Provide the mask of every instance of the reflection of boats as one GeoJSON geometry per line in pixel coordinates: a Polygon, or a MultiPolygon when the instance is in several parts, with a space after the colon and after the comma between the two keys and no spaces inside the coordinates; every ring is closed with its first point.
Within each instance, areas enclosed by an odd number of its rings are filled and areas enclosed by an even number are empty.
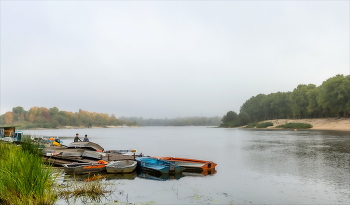
{"type": "Polygon", "coordinates": [[[200,171],[208,169],[214,169],[217,164],[211,161],[198,160],[194,159],[181,158],[171,157],[154,157],[163,160],[164,160],[177,164],[178,166],[186,168],[186,172],[187,170],[196,171],[200,171]]]}
{"type": "Polygon", "coordinates": [[[78,163],[74,162],[70,164],[63,164],[64,169],[65,173],[70,174],[87,174],[91,173],[100,172],[106,171],[106,166],[105,164],[91,163],[78,163]]]}
{"type": "Polygon", "coordinates": [[[172,180],[177,180],[183,177],[182,173],[181,172],[173,173],[164,173],[154,172],[142,171],[138,171],[137,174],[138,177],[146,179],[161,181],[172,180]]]}
{"type": "Polygon", "coordinates": [[[155,158],[149,157],[137,157],[136,159],[138,166],[142,169],[152,171],[157,171],[163,173],[172,173],[181,172],[185,169],[175,164],[168,161],[163,160],[155,158]]]}
{"type": "Polygon", "coordinates": [[[96,178],[100,179],[104,179],[108,176],[107,175],[106,173],[92,173],[90,174],[70,175],[67,174],[63,176],[65,182],[66,181],[92,181],[90,180],[96,178]]]}
{"type": "Polygon", "coordinates": [[[207,170],[203,170],[202,172],[187,172],[186,170],[183,172],[181,173],[185,176],[190,176],[201,177],[210,175],[214,175],[216,172],[216,170],[214,169],[205,169],[207,170]]]}
{"type": "Polygon", "coordinates": [[[107,174],[105,179],[107,180],[111,180],[124,179],[131,180],[135,179],[137,175],[136,171],[132,171],[134,172],[126,173],[111,174],[109,173],[107,174]]]}
{"type": "Polygon", "coordinates": [[[115,161],[111,162],[106,165],[106,169],[108,173],[125,173],[132,172],[136,169],[137,163],[136,161],[130,160],[122,160],[118,161],[115,161]]]}

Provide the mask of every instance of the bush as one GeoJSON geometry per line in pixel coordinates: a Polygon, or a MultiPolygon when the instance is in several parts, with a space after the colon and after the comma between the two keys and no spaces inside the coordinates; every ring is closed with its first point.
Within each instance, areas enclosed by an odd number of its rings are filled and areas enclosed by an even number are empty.
{"type": "Polygon", "coordinates": [[[244,128],[252,128],[257,127],[255,126],[259,123],[255,122],[253,123],[248,123],[248,125],[244,128]]]}
{"type": "Polygon", "coordinates": [[[277,126],[276,128],[280,128],[295,129],[306,129],[314,127],[310,124],[306,123],[288,123],[286,124],[277,126]]]}
{"type": "Polygon", "coordinates": [[[264,123],[260,123],[256,125],[256,128],[265,128],[271,126],[273,126],[273,123],[269,122],[262,122],[264,123]]]}

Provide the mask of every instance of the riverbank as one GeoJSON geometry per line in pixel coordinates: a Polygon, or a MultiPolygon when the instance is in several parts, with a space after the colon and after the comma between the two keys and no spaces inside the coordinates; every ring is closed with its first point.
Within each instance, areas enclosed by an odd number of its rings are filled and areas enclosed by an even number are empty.
{"type": "Polygon", "coordinates": [[[267,120],[262,122],[269,122],[273,123],[274,126],[268,127],[269,128],[274,128],[277,126],[289,123],[307,123],[312,125],[313,127],[309,129],[316,130],[333,130],[346,131],[350,131],[350,118],[316,118],[314,119],[285,119],[267,120]]]}

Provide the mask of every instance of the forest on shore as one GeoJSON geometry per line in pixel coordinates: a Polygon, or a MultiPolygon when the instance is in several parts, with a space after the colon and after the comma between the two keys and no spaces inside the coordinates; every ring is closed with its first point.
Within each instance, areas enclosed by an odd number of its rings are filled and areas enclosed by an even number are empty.
{"type": "Polygon", "coordinates": [[[137,124],[135,122],[125,121],[118,119],[113,115],[110,115],[102,113],[90,112],[79,109],[79,112],[75,112],[61,111],[56,107],[50,108],[48,109],[44,107],[32,107],[27,111],[23,109],[23,107],[18,106],[13,108],[13,109],[0,116],[0,126],[16,126],[23,129],[40,128],[58,128],[67,126],[80,127],[90,127],[121,126],[123,125],[132,126],[137,124]]]}
{"type": "Polygon", "coordinates": [[[43,128],[63,128],[68,126],[73,127],[96,127],[119,126],[125,125],[128,126],[219,126],[221,122],[221,117],[193,117],[169,119],[152,119],[154,118],[145,119],[141,117],[124,117],[116,118],[115,115],[111,115],[100,113],[84,111],[80,109],[79,112],[74,113],[66,111],[62,111],[55,107],[48,109],[44,107],[32,107],[27,111],[22,107],[18,106],[13,108],[13,109],[0,116],[0,126],[15,126],[22,129],[43,128]]]}
{"type": "Polygon", "coordinates": [[[246,125],[250,123],[255,123],[260,121],[278,119],[297,119],[314,118],[337,117],[349,117],[350,109],[350,75],[337,75],[326,80],[319,86],[312,84],[300,84],[292,92],[280,92],[268,94],[259,94],[250,98],[241,106],[239,115],[233,111],[228,111],[226,115],[223,115],[221,127],[236,127],[246,125]]]}

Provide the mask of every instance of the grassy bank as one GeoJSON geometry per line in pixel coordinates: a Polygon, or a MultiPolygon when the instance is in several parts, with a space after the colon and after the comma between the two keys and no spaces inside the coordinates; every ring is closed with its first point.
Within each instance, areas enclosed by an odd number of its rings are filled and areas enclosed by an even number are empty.
{"type": "Polygon", "coordinates": [[[53,183],[52,170],[51,168],[47,168],[43,165],[41,156],[37,148],[27,140],[27,142],[25,139],[21,146],[3,142],[0,141],[0,204],[11,205],[17,205],[40,204],[45,205],[54,204],[57,197],[53,189],[53,183]]]}
{"type": "Polygon", "coordinates": [[[67,187],[62,187],[57,184],[55,176],[59,176],[50,166],[44,165],[41,152],[38,148],[38,144],[36,144],[30,140],[29,136],[24,136],[21,142],[20,146],[11,143],[0,141],[0,204],[9,205],[29,205],[33,204],[44,205],[51,205],[56,203],[57,199],[64,199],[68,201],[71,199],[75,200],[79,199],[82,201],[99,201],[101,197],[105,197],[105,194],[109,194],[113,191],[107,189],[107,185],[100,182],[99,177],[95,176],[82,183],[78,183],[74,181],[67,187]]]}

